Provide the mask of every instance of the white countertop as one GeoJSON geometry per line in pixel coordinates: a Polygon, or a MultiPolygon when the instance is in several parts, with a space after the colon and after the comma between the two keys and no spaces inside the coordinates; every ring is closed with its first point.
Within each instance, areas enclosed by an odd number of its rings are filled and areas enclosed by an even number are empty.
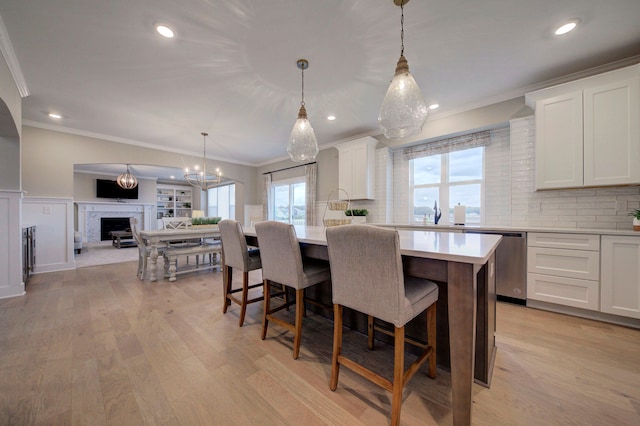
{"type": "MultiPolygon", "coordinates": [[[[502,237],[498,235],[468,234],[452,232],[444,230],[398,230],[401,253],[410,256],[467,263],[480,264],[485,264],[498,245],[502,237]]],[[[326,245],[326,227],[294,226],[298,240],[303,243],[319,245],[326,245]]],[[[245,228],[244,233],[251,236],[256,236],[254,228],[245,228]]]]}
{"type": "Polygon", "coordinates": [[[453,231],[485,231],[508,232],[539,232],[562,233],[572,233],[602,235],[631,236],[640,237],[640,231],[626,230],[604,229],[572,228],[525,227],[509,226],[489,226],[467,225],[435,225],[431,224],[427,225],[413,224],[372,224],[384,227],[393,227],[397,229],[432,230],[453,231]]]}

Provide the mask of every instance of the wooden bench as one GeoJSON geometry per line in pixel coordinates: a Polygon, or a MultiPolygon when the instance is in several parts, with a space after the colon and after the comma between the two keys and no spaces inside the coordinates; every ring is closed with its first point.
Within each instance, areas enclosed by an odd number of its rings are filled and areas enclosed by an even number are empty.
{"type": "Polygon", "coordinates": [[[131,231],[122,230],[120,231],[110,231],[109,233],[112,238],[112,245],[119,249],[125,247],[136,247],[137,245],[133,239],[133,235],[131,231]],[[126,239],[128,241],[122,241],[126,239]]]}
{"type": "Polygon", "coordinates": [[[213,244],[207,244],[183,246],[176,247],[172,246],[167,247],[164,252],[165,261],[165,277],[168,277],[170,282],[177,280],[175,275],[184,273],[207,269],[220,268],[221,244],[215,243],[213,244]],[[197,260],[195,265],[188,265],[178,268],[176,259],[180,256],[189,256],[193,255],[198,256],[201,255],[206,259],[206,255],[209,255],[209,261],[204,261],[201,263],[197,260]]]}

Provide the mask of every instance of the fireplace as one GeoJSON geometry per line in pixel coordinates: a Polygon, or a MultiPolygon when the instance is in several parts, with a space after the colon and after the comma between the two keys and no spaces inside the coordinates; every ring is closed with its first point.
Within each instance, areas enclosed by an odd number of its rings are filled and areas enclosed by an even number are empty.
{"type": "Polygon", "coordinates": [[[89,202],[76,202],[78,219],[78,229],[83,235],[83,242],[96,243],[108,238],[108,230],[106,236],[103,236],[101,230],[101,218],[123,218],[127,220],[126,224],[118,229],[123,230],[130,227],[128,220],[131,217],[137,218],[140,230],[157,229],[155,218],[156,214],[155,209],[156,205],[151,203],[118,203],[96,202],[93,201],[89,202]]]}
{"type": "Polygon", "coordinates": [[[130,217],[104,217],[100,219],[100,231],[101,241],[107,240],[111,240],[110,231],[121,231],[130,230],[130,217]]]}

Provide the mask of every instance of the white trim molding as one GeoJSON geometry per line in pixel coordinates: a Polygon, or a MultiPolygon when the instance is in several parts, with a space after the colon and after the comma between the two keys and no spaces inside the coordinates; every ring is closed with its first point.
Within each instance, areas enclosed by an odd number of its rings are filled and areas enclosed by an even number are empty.
{"type": "Polygon", "coordinates": [[[24,295],[25,293],[25,285],[22,279],[22,244],[21,221],[21,201],[24,193],[17,191],[0,191],[0,235],[0,299],[24,295]]]}
{"type": "Polygon", "coordinates": [[[29,91],[27,87],[26,81],[22,72],[14,50],[7,31],[1,16],[0,17],[0,51],[4,58],[11,73],[18,90],[22,99],[30,95],[29,91]]]}

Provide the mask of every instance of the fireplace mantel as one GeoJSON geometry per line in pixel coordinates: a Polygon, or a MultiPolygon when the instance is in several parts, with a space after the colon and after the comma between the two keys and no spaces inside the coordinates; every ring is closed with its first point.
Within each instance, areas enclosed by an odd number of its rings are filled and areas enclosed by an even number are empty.
{"type": "Polygon", "coordinates": [[[83,241],[88,242],[100,242],[100,219],[104,217],[135,217],[141,225],[141,229],[151,229],[153,214],[154,204],[144,203],[83,201],[74,202],[77,206],[78,218],[78,229],[83,235],[83,241]]]}

